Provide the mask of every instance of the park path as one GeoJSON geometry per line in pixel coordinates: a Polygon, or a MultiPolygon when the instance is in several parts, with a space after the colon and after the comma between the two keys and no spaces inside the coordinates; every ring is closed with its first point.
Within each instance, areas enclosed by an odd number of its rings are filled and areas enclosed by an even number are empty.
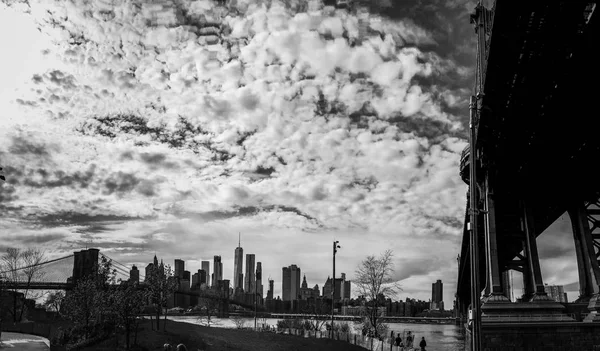
{"type": "Polygon", "coordinates": [[[0,349],[4,350],[25,351],[46,351],[50,350],[48,339],[34,335],[17,333],[9,332],[2,332],[0,347],[0,349]]]}

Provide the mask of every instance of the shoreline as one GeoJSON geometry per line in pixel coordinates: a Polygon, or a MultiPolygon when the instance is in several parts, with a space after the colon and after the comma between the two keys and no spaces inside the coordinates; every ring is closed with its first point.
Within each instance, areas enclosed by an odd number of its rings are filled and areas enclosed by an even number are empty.
{"type": "MultiPolygon", "coordinates": [[[[281,351],[298,350],[331,351],[364,351],[365,349],[347,342],[328,339],[305,338],[298,336],[268,332],[256,332],[252,330],[217,327],[208,327],[185,322],[178,322],[167,319],[166,331],[162,331],[164,319],[160,322],[161,330],[157,331],[152,330],[149,319],[141,322],[137,337],[139,346],[138,350],[159,351],[166,342],[175,345],[181,343],[185,344],[190,351],[238,351],[281,351]]],[[[83,348],[83,350],[96,351],[113,351],[117,349],[115,337],[111,337],[97,344],[83,348]]],[[[124,336],[119,336],[118,345],[124,345],[124,336]]],[[[133,346],[133,332],[131,342],[133,346]]]]}

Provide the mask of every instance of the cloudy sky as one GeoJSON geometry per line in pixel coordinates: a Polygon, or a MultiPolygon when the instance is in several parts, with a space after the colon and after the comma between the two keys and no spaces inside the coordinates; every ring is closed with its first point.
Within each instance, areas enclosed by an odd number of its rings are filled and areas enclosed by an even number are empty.
{"type": "MultiPolygon", "coordinates": [[[[395,252],[396,276],[404,290],[399,297],[431,298],[431,282],[443,280],[445,306],[452,307],[467,188],[458,175],[459,154],[466,144],[467,101],[474,79],[474,35],[468,20],[474,1],[460,0],[402,1],[376,0],[351,12],[321,6],[318,1],[233,0],[224,8],[211,0],[113,1],[4,0],[0,7],[0,161],[8,181],[0,186],[0,228],[5,246],[43,246],[53,258],[93,245],[117,261],[144,267],[154,254],[171,264],[180,257],[192,273],[201,267],[199,261],[222,255],[225,279],[232,278],[234,249],[241,231],[244,253],[254,253],[263,266],[263,275],[275,279],[275,296],[281,293],[281,266],[299,264],[310,285],[322,285],[331,272],[331,240],[340,240],[335,270],[351,279],[356,266],[365,256],[391,249],[395,252]],[[220,23],[220,34],[205,24],[220,23]]],[[[565,270],[545,274],[549,283],[571,284],[576,276],[572,239],[567,219],[555,224],[540,244],[545,266],[559,262],[565,270]]]]}

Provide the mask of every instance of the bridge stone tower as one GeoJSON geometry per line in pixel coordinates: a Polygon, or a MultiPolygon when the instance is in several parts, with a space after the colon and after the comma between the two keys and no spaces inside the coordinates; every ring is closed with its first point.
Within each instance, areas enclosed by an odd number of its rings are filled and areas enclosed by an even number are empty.
{"type": "Polygon", "coordinates": [[[74,253],[74,260],[73,273],[70,279],[70,283],[76,284],[78,280],[84,277],[88,276],[97,272],[98,265],[99,249],[90,248],[92,249],[83,250],[74,253]]]}

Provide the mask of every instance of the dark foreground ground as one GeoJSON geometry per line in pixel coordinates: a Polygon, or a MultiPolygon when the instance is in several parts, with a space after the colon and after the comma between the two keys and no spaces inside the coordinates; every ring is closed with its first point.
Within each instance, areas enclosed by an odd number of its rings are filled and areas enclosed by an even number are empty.
{"type": "MultiPolygon", "coordinates": [[[[135,350],[163,350],[162,346],[167,342],[175,346],[181,342],[187,346],[188,351],[225,351],[298,351],[302,350],[313,351],[364,351],[363,348],[340,341],[325,339],[313,339],[273,333],[259,333],[247,330],[230,329],[200,326],[187,323],[168,321],[167,322],[167,332],[162,331],[163,321],[161,321],[161,331],[152,331],[148,320],[141,324],[137,337],[140,348],[131,348],[135,350]]],[[[96,345],[85,348],[86,351],[112,351],[116,350],[114,338],[96,345]]],[[[119,351],[124,343],[124,337],[119,338],[119,351]]]]}

